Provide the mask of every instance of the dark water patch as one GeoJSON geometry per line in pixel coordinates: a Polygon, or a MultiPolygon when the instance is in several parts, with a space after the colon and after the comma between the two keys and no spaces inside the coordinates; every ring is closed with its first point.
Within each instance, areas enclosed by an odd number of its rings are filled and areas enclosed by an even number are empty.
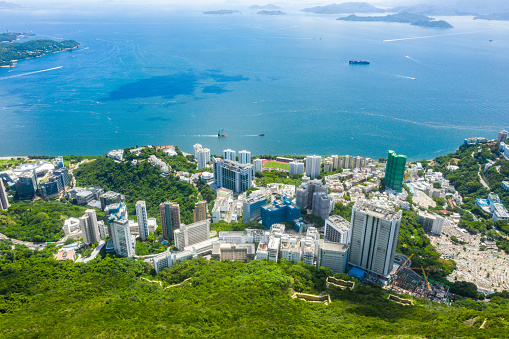
{"type": "Polygon", "coordinates": [[[230,92],[230,90],[227,90],[223,87],[225,86],[217,85],[210,85],[212,86],[207,86],[202,89],[203,94],[204,93],[217,94],[222,94],[228,92],[230,92]]]}
{"type": "Polygon", "coordinates": [[[191,72],[185,72],[171,75],[161,76],[157,76],[150,78],[141,80],[120,86],[118,89],[110,92],[108,97],[101,99],[101,101],[112,101],[138,98],[163,97],[167,99],[173,99],[180,95],[192,96],[200,84],[198,76],[191,72]]]}
{"type": "Polygon", "coordinates": [[[216,71],[210,72],[205,73],[211,78],[217,82],[235,82],[246,81],[250,79],[241,75],[229,76],[224,74],[218,73],[214,72],[216,71]]]}
{"type": "Polygon", "coordinates": [[[150,117],[145,120],[148,121],[153,122],[158,121],[169,121],[170,119],[164,117],[158,116],[156,117],[150,117]]]}

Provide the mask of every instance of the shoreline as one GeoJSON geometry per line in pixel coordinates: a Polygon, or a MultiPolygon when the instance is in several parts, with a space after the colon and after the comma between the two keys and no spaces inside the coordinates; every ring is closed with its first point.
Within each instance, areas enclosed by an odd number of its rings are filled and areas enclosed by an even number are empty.
{"type": "Polygon", "coordinates": [[[77,46],[69,48],[66,48],[59,51],[51,52],[32,57],[27,58],[19,60],[11,60],[10,62],[14,63],[11,65],[1,65],[0,68],[12,68],[16,67],[17,63],[26,60],[28,60],[42,57],[47,55],[61,53],[61,52],[70,51],[76,49],[82,45],[80,44],[77,45],[77,46]]]}

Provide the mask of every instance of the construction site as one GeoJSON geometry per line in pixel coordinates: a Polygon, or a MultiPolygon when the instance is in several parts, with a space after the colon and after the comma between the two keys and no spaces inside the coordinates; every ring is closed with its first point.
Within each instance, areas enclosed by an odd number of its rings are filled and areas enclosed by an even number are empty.
{"type": "Polygon", "coordinates": [[[394,291],[399,294],[409,294],[415,297],[423,298],[432,301],[449,305],[450,301],[449,286],[439,282],[429,279],[428,278],[426,272],[437,270],[433,268],[414,267],[410,267],[410,260],[413,255],[412,253],[393,275],[386,288],[394,291]],[[422,275],[418,274],[417,272],[421,273],[422,275]]]}

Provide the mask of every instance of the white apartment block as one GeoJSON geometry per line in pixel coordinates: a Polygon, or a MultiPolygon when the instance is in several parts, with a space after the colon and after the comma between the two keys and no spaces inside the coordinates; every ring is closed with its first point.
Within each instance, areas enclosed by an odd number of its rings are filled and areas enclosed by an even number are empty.
{"type": "Polygon", "coordinates": [[[91,209],[87,209],[82,217],[79,218],[79,223],[81,231],[84,244],[90,245],[96,242],[99,242],[101,238],[100,235],[97,218],[95,210],[91,209]]]}
{"type": "Polygon", "coordinates": [[[115,252],[117,256],[128,257],[133,257],[135,254],[133,240],[135,241],[131,235],[129,224],[129,220],[123,218],[118,220],[113,220],[110,224],[111,232],[110,237],[113,242],[115,252]]]}
{"type": "Polygon", "coordinates": [[[313,156],[307,156],[306,159],[306,175],[312,178],[314,178],[320,174],[321,168],[321,156],[311,155],[313,156]]]}
{"type": "Polygon", "coordinates": [[[325,220],[325,225],[324,240],[328,242],[336,243],[341,244],[348,244],[350,236],[350,222],[340,216],[336,215],[333,215],[325,220]]]}
{"type": "Polygon", "coordinates": [[[227,149],[223,151],[224,160],[236,161],[236,151],[235,151],[231,149],[227,149]]]}
{"type": "Polygon", "coordinates": [[[210,149],[206,148],[200,148],[200,149],[196,151],[197,157],[197,166],[198,170],[202,169],[206,167],[210,160],[210,149]]]}
{"type": "Polygon", "coordinates": [[[185,247],[189,246],[208,240],[210,237],[210,220],[204,220],[188,225],[182,224],[180,228],[174,231],[174,235],[175,245],[179,250],[183,250],[185,247]]]}
{"type": "Polygon", "coordinates": [[[138,201],[135,206],[138,225],[138,230],[140,238],[142,241],[146,241],[149,235],[148,222],[147,210],[146,206],[145,201],[138,201]]]}
{"type": "Polygon", "coordinates": [[[304,163],[302,162],[293,161],[289,163],[289,175],[298,174],[304,174],[304,163]]]}
{"type": "Polygon", "coordinates": [[[249,151],[243,150],[239,152],[239,162],[242,164],[247,164],[251,163],[251,152],[249,151]]]}
{"type": "Polygon", "coordinates": [[[256,159],[253,161],[254,167],[254,171],[262,171],[262,166],[263,160],[261,159],[256,159]]]}

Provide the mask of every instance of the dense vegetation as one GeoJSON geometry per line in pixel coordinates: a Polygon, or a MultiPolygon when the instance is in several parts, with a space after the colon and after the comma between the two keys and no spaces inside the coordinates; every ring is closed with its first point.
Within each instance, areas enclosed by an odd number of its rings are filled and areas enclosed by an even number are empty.
{"type": "Polygon", "coordinates": [[[279,183],[291,185],[295,185],[297,187],[301,185],[303,175],[298,174],[294,174],[288,177],[288,173],[274,170],[272,171],[259,171],[255,172],[255,179],[258,186],[266,186],[270,183],[279,183]]]}
{"type": "Polygon", "coordinates": [[[48,40],[32,40],[21,43],[4,43],[0,44],[0,66],[5,66],[12,65],[16,61],[32,58],[52,53],[58,52],[75,48],[79,46],[79,43],[73,40],[66,40],[59,42],[48,40]]]}
{"type": "Polygon", "coordinates": [[[181,221],[188,224],[193,222],[193,214],[194,204],[197,200],[198,191],[191,185],[180,180],[172,174],[162,178],[160,169],[151,165],[146,160],[140,163],[136,166],[132,166],[130,162],[119,163],[107,158],[100,158],[92,162],[80,166],[74,173],[78,186],[86,187],[90,185],[97,185],[103,187],[106,191],[110,190],[121,193],[125,195],[129,215],[135,215],[135,201],[142,200],[146,202],[148,215],[159,219],[159,204],[166,201],[176,202],[180,205],[181,221]]]}
{"type": "Polygon", "coordinates": [[[64,235],[62,229],[65,219],[72,217],[81,217],[84,213],[86,208],[56,201],[48,202],[37,201],[33,202],[22,202],[14,204],[6,211],[0,211],[0,232],[11,238],[19,240],[37,242],[50,242],[59,240],[64,235]]]}
{"type": "Polygon", "coordinates": [[[356,285],[355,290],[325,289],[325,279],[331,272],[303,264],[281,263],[254,261],[248,263],[208,261],[203,259],[181,262],[153,277],[149,266],[145,263],[128,259],[98,258],[86,264],[56,261],[45,253],[34,252],[27,258],[7,248],[2,248],[3,255],[0,260],[0,336],[5,338],[30,337],[71,337],[75,338],[106,337],[238,338],[243,337],[278,338],[349,338],[390,336],[438,338],[463,337],[480,337],[484,338],[505,337],[509,320],[508,300],[497,296],[488,304],[466,301],[454,308],[417,300],[417,306],[402,306],[387,300],[387,292],[379,288],[356,285]],[[309,303],[290,297],[292,290],[316,294],[323,291],[330,293],[333,302],[328,305],[309,303]],[[183,287],[164,290],[157,284],[140,280],[141,276],[162,281],[164,287],[191,278],[183,287]],[[487,319],[483,329],[478,328],[487,319]]]}

